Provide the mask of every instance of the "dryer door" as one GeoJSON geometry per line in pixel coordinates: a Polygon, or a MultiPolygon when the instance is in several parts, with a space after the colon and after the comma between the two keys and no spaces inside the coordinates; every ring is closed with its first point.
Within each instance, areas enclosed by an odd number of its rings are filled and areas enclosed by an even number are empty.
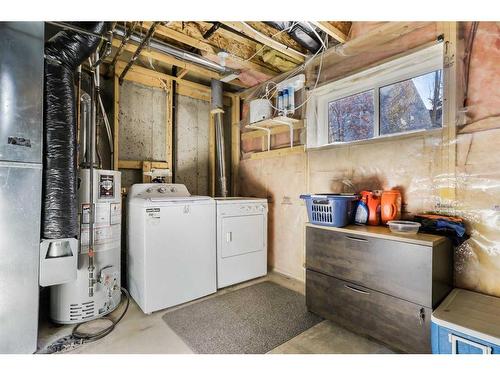
{"type": "Polygon", "coordinates": [[[222,217],[221,257],[225,258],[253,252],[261,251],[265,249],[265,240],[266,230],[265,215],[261,214],[237,216],[222,217]]]}

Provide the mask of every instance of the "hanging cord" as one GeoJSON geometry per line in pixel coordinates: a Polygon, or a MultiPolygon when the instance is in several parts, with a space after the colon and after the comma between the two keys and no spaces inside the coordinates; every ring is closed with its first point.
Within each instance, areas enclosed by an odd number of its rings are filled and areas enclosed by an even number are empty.
{"type": "Polygon", "coordinates": [[[94,342],[101,339],[111,333],[123,318],[128,310],[130,302],[130,296],[128,292],[125,288],[121,287],[121,291],[126,297],[124,310],[116,320],[112,319],[109,315],[102,317],[98,319],[80,323],[74,327],[71,334],[63,337],[48,346],[46,350],[39,353],[44,354],[51,354],[71,351],[86,343],[94,342]],[[82,333],[78,331],[80,327],[90,322],[94,322],[99,319],[102,320],[107,320],[111,322],[111,325],[95,333],[82,333]]]}
{"type": "Polygon", "coordinates": [[[72,335],[77,338],[84,340],[86,342],[91,342],[96,341],[102,338],[112,332],[118,323],[122,320],[126,313],[128,309],[130,302],[130,296],[128,292],[125,288],[121,288],[121,291],[125,294],[126,298],[126,302],[125,308],[119,317],[115,320],[108,316],[105,316],[99,319],[107,320],[111,321],[111,325],[96,333],[88,334],[77,332],[80,327],[88,322],[79,323],[73,328],[72,335]]]}
{"type": "MultiPolygon", "coordinates": [[[[304,69],[317,55],[321,53],[320,62],[317,76],[314,87],[309,91],[314,91],[318,85],[322,69],[323,61],[324,54],[328,48],[328,38],[327,35],[322,43],[324,47],[319,49],[310,59],[303,64],[296,68],[291,71],[286,77],[281,80],[284,81],[290,77],[304,69]]],[[[266,99],[270,100],[275,94],[278,86],[275,82],[271,81],[266,84],[265,88],[265,92],[260,98],[266,99]],[[269,85],[275,85],[271,88],[269,88],[269,85]]],[[[305,100],[295,108],[296,110],[302,107],[313,97],[310,93],[305,100]]],[[[276,110],[278,110],[278,108],[274,106],[271,101],[271,107],[276,110]]]]}

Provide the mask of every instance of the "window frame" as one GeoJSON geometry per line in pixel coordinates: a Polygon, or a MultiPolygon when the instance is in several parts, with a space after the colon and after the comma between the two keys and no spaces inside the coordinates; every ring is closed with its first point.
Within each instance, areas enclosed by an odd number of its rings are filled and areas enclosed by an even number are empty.
{"type": "Polygon", "coordinates": [[[444,129],[444,122],[440,128],[428,129],[420,129],[411,131],[380,135],[380,88],[439,70],[443,70],[443,101],[446,100],[447,94],[444,82],[444,43],[440,42],[433,45],[375,66],[325,85],[312,91],[311,104],[308,109],[307,117],[316,121],[309,120],[307,148],[318,148],[333,145],[340,145],[371,141],[383,138],[440,130],[444,129]],[[374,89],[374,122],[373,137],[367,139],[342,142],[329,142],[328,115],[328,104],[333,101],[374,89]]]}

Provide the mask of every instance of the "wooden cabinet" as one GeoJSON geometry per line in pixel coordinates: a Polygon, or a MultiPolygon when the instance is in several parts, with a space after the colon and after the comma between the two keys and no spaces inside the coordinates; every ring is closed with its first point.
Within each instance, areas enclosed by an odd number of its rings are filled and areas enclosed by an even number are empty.
{"type": "Polygon", "coordinates": [[[397,349],[412,353],[427,353],[431,352],[430,337],[430,318],[432,310],[450,291],[452,284],[452,254],[450,242],[444,237],[421,234],[412,236],[403,236],[393,235],[387,228],[350,226],[343,228],[328,228],[308,224],[306,231],[306,299],[309,310],[358,332],[378,339],[397,349]]]}

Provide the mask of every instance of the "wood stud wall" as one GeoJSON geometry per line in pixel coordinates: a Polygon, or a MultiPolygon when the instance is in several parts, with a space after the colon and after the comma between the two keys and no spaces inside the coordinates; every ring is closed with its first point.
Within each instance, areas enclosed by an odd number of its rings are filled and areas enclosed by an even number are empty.
{"type": "MultiPolygon", "coordinates": [[[[125,80],[132,81],[146,86],[165,89],[167,93],[167,116],[165,120],[166,132],[166,161],[136,160],[120,160],[119,151],[119,139],[120,125],[119,121],[120,99],[120,87],[118,79],[125,66],[124,62],[118,61],[115,68],[114,79],[114,147],[113,164],[115,170],[122,169],[137,169],[147,172],[155,168],[172,169],[173,153],[172,125],[174,116],[172,90],[175,83],[178,95],[188,96],[199,100],[210,101],[211,89],[207,86],[184,80],[180,76],[176,77],[138,66],[133,66],[125,77],[125,80]]],[[[231,145],[232,153],[233,187],[236,186],[237,166],[239,162],[240,147],[239,143],[239,110],[240,100],[238,95],[224,92],[224,104],[232,106],[232,124],[238,131],[233,131],[233,140],[231,145]]],[[[210,195],[215,196],[216,175],[215,162],[215,129],[212,115],[210,115],[209,148],[209,189],[210,195]]],[[[143,176],[143,182],[149,182],[151,177],[143,176]]]]}

